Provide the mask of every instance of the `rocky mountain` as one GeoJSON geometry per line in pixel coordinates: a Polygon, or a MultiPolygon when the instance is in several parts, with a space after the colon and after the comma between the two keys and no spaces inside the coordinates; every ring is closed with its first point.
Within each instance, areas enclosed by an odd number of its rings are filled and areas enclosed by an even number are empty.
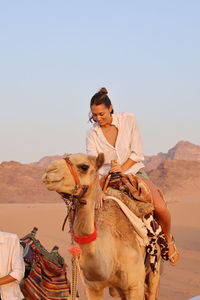
{"type": "MultiPolygon", "coordinates": [[[[157,155],[146,158],[146,164],[149,175],[151,179],[164,193],[168,201],[200,200],[200,146],[181,141],[166,153],[160,153],[157,155]]],[[[51,161],[63,157],[56,154],[56,156],[48,156],[43,158],[37,162],[29,164],[23,164],[12,161],[0,163],[0,203],[11,202],[23,203],[46,202],[58,202],[62,201],[59,195],[54,192],[47,191],[42,183],[41,178],[45,168],[51,161]]]]}
{"type": "Polygon", "coordinates": [[[191,143],[186,141],[180,141],[172,148],[166,153],[161,152],[156,155],[150,156],[146,156],[145,159],[145,165],[147,170],[151,170],[157,168],[160,164],[166,160],[179,160],[196,161],[200,162],[200,146],[191,143]]]}
{"type": "MultiPolygon", "coordinates": [[[[157,168],[160,164],[166,160],[172,160],[176,159],[180,160],[199,161],[200,163],[200,146],[198,145],[193,144],[187,141],[180,141],[172,148],[166,153],[161,152],[156,155],[150,156],[145,156],[145,166],[147,170],[151,170],[157,168]]],[[[62,155],[46,156],[42,158],[37,162],[30,163],[29,165],[35,167],[46,168],[46,167],[51,161],[64,157],[64,154],[62,155]]]]}
{"type": "Polygon", "coordinates": [[[44,170],[51,161],[59,159],[65,156],[63,155],[56,155],[52,156],[46,156],[42,158],[37,162],[35,162],[28,164],[29,166],[43,168],[44,170]]]}
{"type": "Polygon", "coordinates": [[[181,201],[200,201],[200,162],[196,161],[184,160],[167,160],[162,163],[155,169],[148,172],[150,179],[161,189],[165,196],[168,202],[181,201]]]}
{"type": "Polygon", "coordinates": [[[24,203],[47,202],[57,202],[62,201],[57,193],[48,191],[43,185],[41,180],[44,170],[38,167],[34,167],[12,161],[8,162],[4,162],[0,164],[0,203],[24,203]]]}

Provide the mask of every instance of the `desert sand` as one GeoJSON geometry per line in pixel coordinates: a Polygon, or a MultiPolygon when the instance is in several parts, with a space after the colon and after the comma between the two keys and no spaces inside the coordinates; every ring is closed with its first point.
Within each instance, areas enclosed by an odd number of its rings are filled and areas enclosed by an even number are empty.
{"type": "MultiPolygon", "coordinates": [[[[200,213],[200,201],[193,203],[186,202],[184,203],[170,203],[168,206],[172,216],[173,227],[172,231],[176,240],[176,244],[181,253],[181,262],[175,267],[170,266],[166,261],[163,265],[163,271],[161,279],[161,291],[159,300],[187,300],[194,296],[200,295],[200,213]]],[[[70,254],[67,252],[70,247],[70,238],[67,227],[63,233],[61,229],[66,213],[66,209],[65,204],[61,202],[52,204],[0,204],[0,230],[15,233],[22,237],[31,231],[34,226],[38,227],[38,232],[36,236],[49,251],[55,245],[59,246],[59,252],[65,259],[68,265],[68,275],[70,278],[70,254]]],[[[81,282],[79,282],[79,292],[81,300],[86,300],[81,282]]],[[[109,300],[113,299],[105,292],[105,299],[109,300]]]]}

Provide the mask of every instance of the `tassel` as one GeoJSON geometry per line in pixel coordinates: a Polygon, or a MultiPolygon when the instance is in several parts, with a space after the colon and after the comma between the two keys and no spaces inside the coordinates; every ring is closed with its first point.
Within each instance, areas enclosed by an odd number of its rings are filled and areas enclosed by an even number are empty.
{"type": "Polygon", "coordinates": [[[68,250],[70,254],[74,257],[76,256],[80,256],[81,252],[81,250],[79,246],[75,245],[76,246],[73,246],[69,249],[68,250]]]}

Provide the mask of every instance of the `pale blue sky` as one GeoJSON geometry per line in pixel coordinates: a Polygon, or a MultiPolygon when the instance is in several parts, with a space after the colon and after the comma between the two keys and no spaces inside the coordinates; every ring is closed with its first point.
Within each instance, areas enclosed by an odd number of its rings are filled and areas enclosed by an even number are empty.
{"type": "Polygon", "coordinates": [[[61,154],[68,152],[85,152],[85,133],[89,127],[88,121],[89,103],[91,97],[102,86],[106,86],[116,112],[126,111],[136,113],[143,141],[145,154],[150,155],[160,152],[166,152],[180,140],[187,140],[196,144],[200,144],[200,17],[200,1],[188,0],[147,1],[121,0],[92,1],[84,0],[63,1],[31,0],[0,1],[0,100],[1,104],[0,115],[0,161],[14,160],[26,163],[39,160],[42,156],[61,154]]]}

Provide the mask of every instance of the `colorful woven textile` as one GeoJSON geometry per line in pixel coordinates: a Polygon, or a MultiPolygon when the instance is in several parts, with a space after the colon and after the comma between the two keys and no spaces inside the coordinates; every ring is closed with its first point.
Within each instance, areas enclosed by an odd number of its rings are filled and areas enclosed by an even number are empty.
{"type": "Polygon", "coordinates": [[[32,269],[29,275],[26,279],[23,288],[23,290],[27,296],[31,299],[36,300],[45,300],[52,299],[50,300],[66,299],[69,295],[69,287],[67,279],[66,269],[66,265],[59,266],[50,261],[43,256],[39,253],[36,253],[35,261],[32,269]]]}
{"type": "Polygon", "coordinates": [[[57,300],[68,299],[70,294],[70,286],[67,277],[66,265],[63,258],[58,252],[58,247],[54,247],[51,252],[48,252],[42,245],[39,240],[35,239],[35,234],[38,228],[34,228],[31,233],[22,238],[21,241],[27,243],[31,247],[33,255],[33,263],[28,267],[31,268],[30,272],[25,279],[21,288],[24,295],[28,297],[33,300],[57,300]]]}

